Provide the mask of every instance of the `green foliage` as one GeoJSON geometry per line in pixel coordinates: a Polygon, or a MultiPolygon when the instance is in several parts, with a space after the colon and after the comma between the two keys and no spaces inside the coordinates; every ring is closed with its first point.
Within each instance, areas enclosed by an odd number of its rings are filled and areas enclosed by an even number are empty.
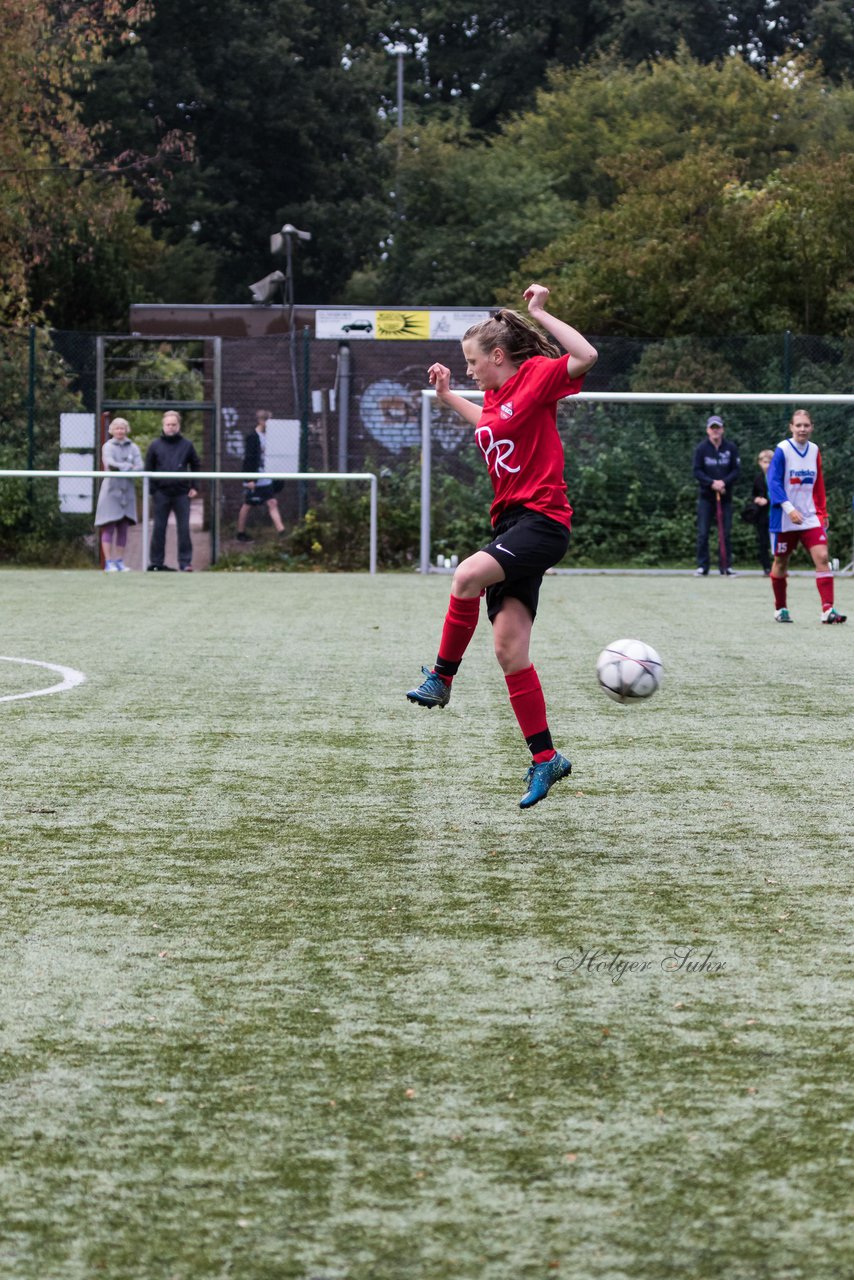
{"type": "Polygon", "coordinates": [[[455,120],[421,126],[407,132],[405,144],[400,148],[397,176],[400,206],[384,259],[378,266],[371,302],[403,304],[416,297],[420,304],[465,305],[490,300],[526,255],[550,243],[562,229],[568,230],[578,219],[573,207],[561,201],[526,152],[479,139],[467,128],[464,118],[458,114],[455,120]]]}
{"type": "Polygon", "coordinates": [[[48,261],[33,271],[31,282],[31,305],[49,315],[53,328],[121,332],[126,330],[130,304],[144,302],[200,303],[214,297],[213,284],[215,261],[212,251],[188,237],[175,244],[155,239],[151,228],[139,225],[140,201],[134,201],[96,234],[89,235],[84,248],[63,242],[54,248],[48,261]]]}
{"type": "Polygon", "coordinates": [[[381,238],[384,212],[384,160],[375,147],[384,129],[376,111],[378,70],[386,77],[390,63],[375,43],[370,54],[365,6],[322,2],[306,5],[300,0],[233,0],[203,7],[163,0],[133,46],[117,47],[110,62],[101,67],[86,102],[87,118],[104,124],[103,145],[110,151],[142,151],[178,130],[192,138],[193,154],[174,166],[166,200],[149,201],[145,215],[160,240],[179,246],[189,237],[216,263],[216,278],[208,300],[248,301],[248,284],[269,270],[269,234],[287,221],[311,231],[315,239],[295,256],[299,293],[320,300],[333,296],[381,238]]]}
{"type": "MultiPolygon", "coordinates": [[[[431,543],[434,554],[466,556],[479,548],[489,533],[488,512],[493,493],[482,460],[473,445],[453,454],[453,469],[444,467],[441,450],[435,452],[431,494],[431,543]]],[[[293,536],[295,548],[325,565],[337,568],[362,568],[367,561],[369,528],[369,495],[365,489],[359,494],[355,485],[332,482],[317,487],[324,493],[323,503],[314,504],[293,536]]],[[[378,561],[383,568],[413,567],[418,563],[420,548],[421,495],[421,468],[419,452],[412,449],[408,460],[397,470],[379,469],[378,500],[378,561]]],[[[378,471],[377,466],[368,459],[365,469],[378,471]]]]}
{"type": "Polygon", "coordinates": [[[550,91],[539,96],[537,109],[508,127],[501,145],[528,151],[567,201],[585,204],[583,217],[523,262],[502,300],[516,295],[532,277],[545,278],[553,289],[554,305],[590,332],[656,336],[686,333],[766,333],[789,328],[813,332],[847,332],[852,322],[854,251],[846,229],[852,219],[854,92],[846,87],[831,91],[817,72],[795,62],[784,63],[763,79],[737,57],[716,66],[701,65],[682,51],[675,59],[633,69],[606,64],[554,75],[550,91]]]}
{"type": "Polygon", "coordinates": [[[619,63],[611,53],[583,67],[555,69],[532,110],[507,121],[496,136],[485,138],[472,129],[463,107],[438,119],[420,120],[389,143],[396,171],[396,212],[381,258],[353,277],[347,297],[356,302],[464,303],[515,300],[532,277],[549,282],[555,306],[588,332],[655,337],[689,333],[848,332],[854,320],[854,252],[849,234],[854,196],[854,92],[848,84],[832,88],[818,69],[798,60],[783,61],[762,76],[741,57],[731,56],[714,65],[698,60],[682,44],[673,56],[632,67],[619,63]]]}
{"type": "Polygon", "coordinates": [[[148,167],[126,154],[120,158],[99,149],[102,131],[99,121],[85,121],[80,100],[109,47],[125,47],[149,12],[148,4],[106,0],[93,4],[75,0],[0,0],[0,101],[4,122],[0,143],[0,257],[3,263],[3,285],[0,289],[0,316],[16,324],[42,314],[64,317],[79,289],[76,324],[116,324],[125,318],[127,288],[146,273],[139,263],[154,250],[151,232],[136,221],[139,209],[126,178],[138,170],[150,199],[162,195],[162,187],[148,167]]]}
{"type": "MultiPolygon", "coordinates": [[[[36,336],[36,380],[31,442],[29,426],[29,335],[26,330],[0,331],[0,469],[28,469],[31,455],[34,468],[55,469],[58,463],[57,428],[60,413],[84,409],[79,397],[71,390],[73,375],[51,345],[49,335],[40,330],[36,336]]],[[[84,549],[83,537],[91,532],[91,518],[84,516],[72,516],[60,512],[57,480],[0,478],[0,556],[7,564],[77,564],[91,561],[91,554],[84,549]]]]}
{"type": "MultiPolygon", "coordinates": [[[[261,571],[304,568],[344,571],[363,571],[369,563],[370,495],[367,485],[332,481],[311,486],[311,499],[304,516],[281,542],[230,553],[219,562],[218,568],[238,567],[261,571]]],[[[477,550],[488,536],[491,489],[486,471],[472,447],[454,458],[453,473],[442,466],[441,452],[435,463],[431,501],[431,535],[434,554],[465,556],[477,550]]],[[[421,488],[420,456],[412,450],[408,459],[398,470],[379,469],[369,458],[364,469],[378,474],[378,564],[381,569],[412,568],[418,564],[420,548],[421,488]]]]}

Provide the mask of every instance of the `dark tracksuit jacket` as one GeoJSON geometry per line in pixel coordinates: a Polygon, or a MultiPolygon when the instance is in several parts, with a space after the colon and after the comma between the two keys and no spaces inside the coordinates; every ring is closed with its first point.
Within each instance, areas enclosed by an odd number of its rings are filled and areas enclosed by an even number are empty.
{"type": "Polygon", "coordinates": [[[719,451],[708,438],[700,442],[695,450],[693,460],[693,474],[699,485],[699,498],[709,501],[716,501],[716,494],[711,487],[713,480],[723,480],[727,488],[722,495],[722,502],[731,502],[733,486],[740,473],[740,461],[737,446],[723,437],[719,451]]]}
{"type": "MultiPolygon", "coordinates": [[[[201,471],[201,464],[193,444],[179,432],[172,436],[162,434],[150,444],[145,457],[145,470],[156,471],[201,471]]],[[[163,493],[169,496],[188,495],[190,488],[199,488],[189,480],[170,479],[160,480],[151,478],[150,483],[152,493],[163,493]]]]}

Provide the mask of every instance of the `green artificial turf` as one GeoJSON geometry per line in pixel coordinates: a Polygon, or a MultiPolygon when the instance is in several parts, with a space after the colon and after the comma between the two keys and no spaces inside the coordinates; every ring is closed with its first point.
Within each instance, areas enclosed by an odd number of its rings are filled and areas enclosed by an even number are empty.
{"type": "MultiPolygon", "coordinates": [[[[573,757],[573,774],[532,812],[517,809],[527,757],[482,620],[445,711],[416,709],[402,697],[434,656],[450,580],[401,576],[129,575],[4,571],[0,653],[79,668],[88,680],[71,692],[0,704],[2,751],[0,1018],[0,1275],[15,1280],[446,1280],[831,1280],[852,1275],[850,988],[854,625],[823,628],[811,579],[791,581],[792,627],[775,626],[769,584],[759,579],[555,577],[545,581],[534,645],[557,745],[573,757]],[[663,690],[645,704],[622,709],[597,690],[593,667],[602,646],[626,635],[651,642],[665,662],[663,690]]],[[[0,662],[0,696],[55,683],[55,674],[0,662]]],[[[837,604],[854,612],[852,583],[842,581],[837,604]]]]}

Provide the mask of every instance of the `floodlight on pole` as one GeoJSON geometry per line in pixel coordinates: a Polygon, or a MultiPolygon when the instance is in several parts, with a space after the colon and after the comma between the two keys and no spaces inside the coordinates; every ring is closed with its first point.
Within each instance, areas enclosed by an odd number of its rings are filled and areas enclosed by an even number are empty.
{"type": "MultiPolygon", "coordinates": [[[[312,232],[298,229],[292,223],[285,223],[278,232],[271,234],[270,241],[271,254],[286,253],[286,264],[284,277],[281,272],[274,273],[284,281],[283,290],[283,304],[287,310],[287,322],[289,351],[294,400],[302,422],[302,438],[307,439],[307,401],[301,405],[301,398],[297,375],[294,324],[294,296],[293,241],[312,241],[312,232]]],[[[304,514],[306,496],[304,485],[301,485],[299,503],[300,515],[304,514]]],[[[306,388],[309,377],[306,372],[306,388]]]]}
{"type": "Polygon", "coordinates": [[[280,271],[276,270],[249,287],[254,302],[263,304],[272,301],[280,285],[285,283],[287,277],[280,271]]]}
{"type": "Polygon", "coordinates": [[[311,232],[298,229],[290,223],[285,223],[280,231],[271,235],[270,242],[271,252],[276,255],[284,250],[286,257],[284,300],[288,310],[288,318],[289,328],[292,327],[294,304],[293,253],[293,240],[311,241],[312,237],[311,232]]]}

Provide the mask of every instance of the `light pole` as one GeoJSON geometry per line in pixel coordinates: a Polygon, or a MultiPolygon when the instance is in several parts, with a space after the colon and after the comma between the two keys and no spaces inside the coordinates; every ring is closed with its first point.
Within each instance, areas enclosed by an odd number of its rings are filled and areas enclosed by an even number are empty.
{"type": "Polygon", "coordinates": [[[292,329],[294,302],[293,259],[293,238],[309,242],[312,238],[311,232],[299,230],[290,223],[286,223],[279,232],[272,234],[270,240],[271,254],[279,254],[284,249],[286,256],[286,270],[284,280],[284,297],[285,303],[288,308],[288,317],[289,329],[292,329]]]}
{"type": "Polygon", "coordinates": [[[404,56],[409,52],[409,47],[402,43],[397,43],[385,47],[388,54],[397,58],[397,126],[400,132],[403,128],[403,86],[404,82],[403,63],[404,56]]]}
{"type": "MultiPolygon", "coordinates": [[[[279,254],[284,250],[286,257],[286,268],[283,280],[284,300],[288,314],[288,330],[290,354],[290,365],[294,400],[300,422],[300,469],[304,471],[307,467],[306,457],[308,424],[308,345],[305,346],[306,364],[303,392],[301,397],[297,375],[294,324],[293,240],[311,241],[312,236],[310,232],[298,229],[290,223],[285,223],[279,232],[272,234],[270,240],[271,254],[279,254]]],[[[304,516],[306,500],[305,482],[300,482],[299,497],[299,514],[304,516]]]]}

